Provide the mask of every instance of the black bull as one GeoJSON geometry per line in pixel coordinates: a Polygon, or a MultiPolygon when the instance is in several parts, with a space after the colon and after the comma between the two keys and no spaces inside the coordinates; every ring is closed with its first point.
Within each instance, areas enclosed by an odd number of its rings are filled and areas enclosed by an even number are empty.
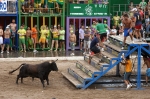
{"type": "Polygon", "coordinates": [[[27,77],[38,78],[40,79],[42,84],[43,84],[43,87],[45,87],[44,82],[45,79],[47,81],[47,85],[49,85],[49,81],[48,77],[50,72],[53,71],[58,71],[58,69],[56,63],[54,61],[51,63],[50,63],[47,61],[39,64],[34,65],[28,64],[25,63],[20,65],[17,69],[10,71],[9,74],[11,74],[20,68],[20,71],[18,75],[17,76],[16,82],[18,85],[18,81],[20,77],[21,79],[21,83],[23,83],[23,78],[27,77]]]}

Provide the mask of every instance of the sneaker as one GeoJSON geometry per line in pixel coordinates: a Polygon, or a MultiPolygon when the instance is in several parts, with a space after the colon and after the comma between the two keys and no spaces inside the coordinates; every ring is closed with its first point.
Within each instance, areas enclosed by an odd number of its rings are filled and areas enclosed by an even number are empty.
{"type": "Polygon", "coordinates": [[[133,86],[130,82],[130,86],[132,89],[133,86]]]}
{"type": "Polygon", "coordinates": [[[27,50],[23,51],[26,52],[26,51],[27,50]]]}
{"type": "Polygon", "coordinates": [[[148,83],[145,83],[144,86],[147,87],[148,85],[148,83]]]}
{"type": "Polygon", "coordinates": [[[7,54],[9,54],[9,51],[7,51],[7,54]]]}
{"type": "Polygon", "coordinates": [[[82,54],[85,55],[87,53],[85,52],[82,54]]]}
{"type": "Polygon", "coordinates": [[[123,50],[124,48],[125,47],[120,48],[123,50]]]}
{"type": "Polygon", "coordinates": [[[107,43],[110,43],[109,39],[108,41],[107,39],[107,43]]]}
{"type": "Polygon", "coordinates": [[[134,40],[132,42],[134,45],[134,40]]]}
{"type": "Polygon", "coordinates": [[[129,90],[131,88],[130,84],[128,84],[126,90],[129,90]]]}
{"type": "Polygon", "coordinates": [[[142,39],[139,39],[139,42],[142,42],[142,39]]]}
{"type": "Polygon", "coordinates": [[[35,50],[33,52],[35,53],[39,51],[35,50]]]}
{"type": "Polygon", "coordinates": [[[69,54],[72,56],[73,56],[73,53],[69,54]]]}
{"type": "Polygon", "coordinates": [[[53,50],[56,52],[58,50],[53,50]]]}
{"type": "Polygon", "coordinates": [[[76,54],[72,53],[73,56],[76,54]]]}
{"type": "Polygon", "coordinates": [[[104,51],[104,48],[101,48],[101,51],[104,51]]]}
{"type": "Polygon", "coordinates": [[[3,51],[1,51],[1,54],[3,54],[3,51]]]}

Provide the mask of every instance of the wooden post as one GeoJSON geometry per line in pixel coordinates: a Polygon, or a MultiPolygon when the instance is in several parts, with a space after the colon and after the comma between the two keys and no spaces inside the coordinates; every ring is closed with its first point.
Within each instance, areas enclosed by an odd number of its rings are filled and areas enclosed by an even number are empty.
{"type": "Polygon", "coordinates": [[[55,15],[55,24],[57,27],[57,17],[55,15]]]}
{"type": "Polygon", "coordinates": [[[31,17],[31,28],[33,28],[33,17],[31,17]]]}
{"type": "Polygon", "coordinates": [[[45,17],[43,17],[43,25],[45,25],[45,17]]]}

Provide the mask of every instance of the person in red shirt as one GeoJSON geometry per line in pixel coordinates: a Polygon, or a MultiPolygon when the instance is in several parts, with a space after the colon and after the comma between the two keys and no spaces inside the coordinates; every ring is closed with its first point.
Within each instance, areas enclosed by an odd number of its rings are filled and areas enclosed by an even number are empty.
{"type": "Polygon", "coordinates": [[[144,13],[142,9],[143,8],[138,8],[138,11],[142,19],[144,18],[144,13]]]}

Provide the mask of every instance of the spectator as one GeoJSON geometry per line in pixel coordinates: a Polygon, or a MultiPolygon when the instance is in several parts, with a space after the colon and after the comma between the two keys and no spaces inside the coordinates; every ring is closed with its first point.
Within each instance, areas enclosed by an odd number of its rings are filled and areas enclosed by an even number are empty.
{"type": "Polygon", "coordinates": [[[55,45],[55,50],[53,51],[57,51],[58,47],[58,41],[59,33],[56,25],[55,25],[53,30],[49,30],[52,32],[53,39],[52,37],[52,42],[50,51],[54,50],[53,49],[54,43],[55,45]]]}
{"type": "Polygon", "coordinates": [[[143,56],[144,63],[142,68],[146,65],[147,66],[146,75],[146,84],[144,85],[148,85],[148,79],[150,76],[150,58],[148,56],[144,55],[143,56]]]}
{"type": "Polygon", "coordinates": [[[147,36],[147,38],[150,33],[150,20],[149,15],[146,15],[145,24],[146,28],[146,32],[147,36]]]}
{"type": "Polygon", "coordinates": [[[32,33],[31,37],[34,45],[34,50],[33,51],[34,53],[38,52],[36,49],[36,44],[38,43],[38,39],[37,34],[38,34],[37,25],[35,25],[32,29],[32,33]]]}
{"type": "Polygon", "coordinates": [[[26,32],[26,49],[29,50],[29,49],[33,44],[32,43],[31,36],[32,32],[29,26],[26,32]]]}
{"type": "Polygon", "coordinates": [[[7,46],[7,54],[9,54],[9,50],[10,40],[11,30],[10,32],[9,26],[7,26],[5,31],[4,32],[4,39],[3,46],[1,52],[3,54],[5,46],[6,44],[7,46]]]}
{"type": "Polygon", "coordinates": [[[120,20],[120,16],[118,16],[117,12],[113,18],[113,22],[116,27],[120,26],[119,25],[120,20]]]}
{"type": "Polygon", "coordinates": [[[79,30],[79,34],[80,44],[80,49],[82,52],[83,47],[82,49],[83,45],[84,39],[84,27],[83,24],[79,30]]]}
{"type": "Polygon", "coordinates": [[[86,26],[86,28],[84,32],[84,54],[83,52],[84,55],[87,54],[90,48],[90,34],[91,36],[89,29],[88,28],[90,27],[86,26]]]}
{"type": "Polygon", "coordinates": [[[1,25],[0,28],[0,46],[2,50],[3,38],[3,30],[1,25]]]}
{"type": "Polygon", "coordinates": [[[109,34],[110,35],[116,35],[117,33],[116,27],[114,26],[113,26],[109,34]]]}
{"type": "Polygon", "coordinates": [[[60,47],[60,52],[61,50],[65,51],[65,31],[62,26],[60,30],[59,31],[60,36],[59,34],[59,39],[60,45],[59,43],[60,47]]]}
{"type": "Polygon", "coordinates": [[[21,26],[17,33],[19,34],[19,44],[22,48],[21,49],[23,50],[20,50],[26,52],[26,47],[25,42],[26,30],[22,27],[24,26],[21,26]]]}
{"type": "Polygon", "coordinates": [[[74,53],[76,42],[76,35],[72,32],[74,31],[70,32],[69,41],[69,42],[72,52],[70,55],[72,56],[76,55],[74,53]]]}
{"type": "Polygon", "coordinates": [[[40,44],[42,44],[42,50],[44,50],[46,41],[46,37],[47,33],[46,27],[42,27],[41,32],[40,30],[41,35],[39,41],[40,44]]]}
{"type": "Polygon", "coordinates": [[[147,2],[146,4],[145,0],[142,0],[142,2],[140,2],[139,7],[143,10],[145,10],[146,5],[147,7],[147,2]]]}

